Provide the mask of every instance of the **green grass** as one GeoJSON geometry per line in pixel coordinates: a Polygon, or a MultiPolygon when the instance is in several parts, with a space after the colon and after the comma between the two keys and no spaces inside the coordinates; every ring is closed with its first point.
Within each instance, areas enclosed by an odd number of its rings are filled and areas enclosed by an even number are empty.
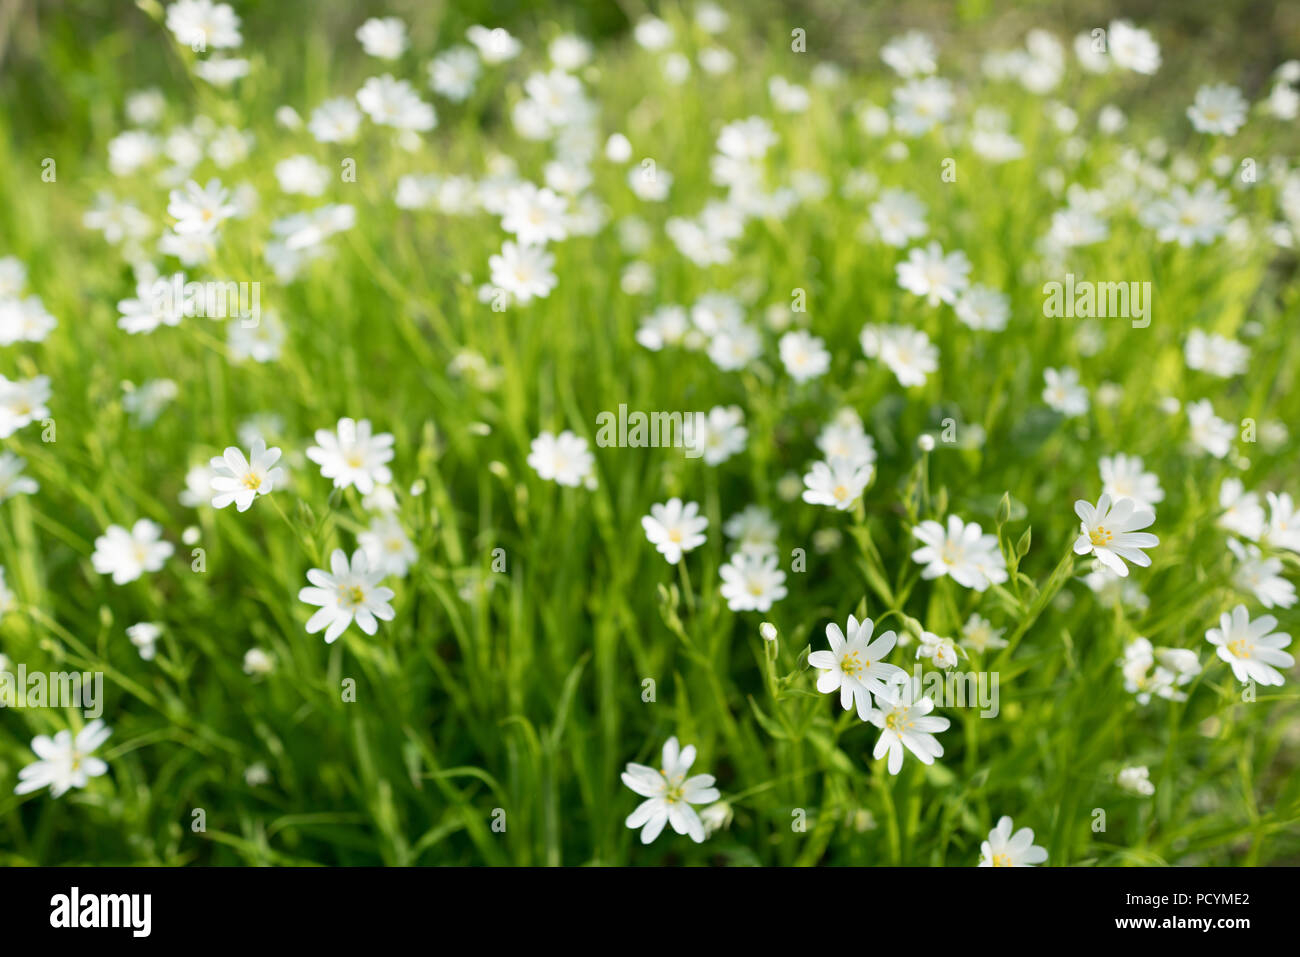
{"type": "MultiPolygon", "coordinates": [[[[783,23],[720,37],[739,59],[730,75],[668,86],[651,56],[618,36],[600,41],[588,93],[601,105],[601,137],[617,129],[676,178],[668,204],[642,204],[626,188],[626,169],[597,158],[594,189],[612,215],[604,233],[555,245],[558,286],[549,298],[496,314],[476,296],[504,236],[493,217],[399,211],[391,197],[406,172],[482,175],[493,152],[514,156],[523,177],[540,180],[549,147],[516,137],[507,111],[559,25],[545,18],[512,27],[526,44],[519,62],[487,70],[468,104],[453,105],[427,92],[422,64],[464,28],[411,17],[416,47],[397,66],[364,61],[350,33],[308,27],[294,47],[269,47],[245,24],[253,75],[227,94],[188,78],[186,52],[144,14],[127,8],[88,50],[67,21],[42,24],[44,71],[79,122],[57,125],[6,86],[0,129],[0,255],[15,254],[59,327],[42,343],[3,347],[0,372],[52,377],[56,442],[32,425],[7,440],[42,490],[0,504],[0,560],[18,605],[0,620],[0,652],[31,669],[105,672],[108,774],[59,798],[11,793],[33,736],[80,724],[73,711],[0,712],[0,864],[975,864],[986,833],[1004,813],[1033,829],[1051,864],[1288,864],[1300,861],[1300,713],[1295,672],[1250,702],[1204,638],[1221,613],[1241,601],[1216,515],[1220,480],[1237,474],[1250,489],[1297,492],[1294,448],[1237,442],[1226,460],[1186,452],[1187,419],[1160,410],[1162,398],[1208,399],[1227,421],[1300,423],[1295,257],[1260,238],[1278,214],[1276,182],[1229,190],[1254,239],[1187,249],[1160,243],[1129,214],[1114,217],[1109,241],[1075,252],[1076,273],[1155,285],[1151,327],[1101,319],[1099,352],[1081,354],[1077,320],[1044,318],[1034,247],[1062,202],[1039,179],[1048,166],[1093,189],[1126,146],[1160,135],[1195,159],[1295,156],[1295,128],[1255,114],[1233,140],[1197,137],[1182,114],[1196,90],[1133,74],[1087,77],[1071,62],[1054,96],[1079,111],[1082,156],[1071,164],[1038,96],[946,66],[971,56],[960,30],[942,38],[940,70],[959,87],[959,123],[979,104],[1007,110],[1027,158],[995,167],[940,131],[909,142],[910,158],[892,162],[853,119],[860,100],[886,105],[894,82],[871,52],[802,116],[771,114],[765,81],[777,72],[805,84],[816,54],[792,55],[783,23]],[[230,363],[219,323],[201,318],[136,337],[118,330],[116,302],[133,293],[128,265],[79,220],[100,188],[131,198],[162,228],[168,195],[145,175],[113,180],[104,163],[128,91],[155,82],[168,94],[166,128],[201,114],[254,132],[249,160],[225,171],[205,159],[194,178],[252,183],[262,200],[250,219],[227,222],[217,260],[194,275],[257,281],[290,333],[274,364],[230,363]],[[825,647],[824,626],[854,613],[952,636],[975,609],[1019,638],[1013,653],[974,662],[1001,674],[1001,715],[945,708],[944,758],[891,777],[870,755],[878,732],[815,691],[803,651],[825,647]],[[397,617],[370,639],[353,627],[333,646],[305,633],[304,575],[368,524],[355,489],[335,494],[302,452],[342,415],[395,434],[394,486],[420,561],[394,587],[397,617]],[[699,269],[677,253],[661,226],[719,196],[707,165],[722,123],[766,114],[780,135],[769,168],[816,170],[830,182],[830,196],[749,226],[730,265],[699,269]],[[770,330],[760,360],[743,373],[720,373],[702,353],[643,350],[633,334],[654,306],[747,287],[750,319],[806,290],[808,326],[833,353],[830,373],[801,387],[782,369],[770,330]],[[973,280],[1009,293],[1013,318],[1003,333],[974,332],[898,287],[893,268],[906,252],[856,238],[869,201],[837,195],[855,167],[926,201],[932,238],[971,257],[973,280]],[[1100,495],[1099,456],[1139,454],[1164,485],[1151,568],[1132,571],[1150,607],[1108,606],[1079,582],[1087,563],[1062,563],[1078,530],[1072,502],[1100,495]],[[669,831],[645,848],[623,821],[640,800],[618,778],[627,761],[653,762],[670,734],[695,745],[736,816],[701,846],[669,831]],[[439,128],[406,153],[368,122],[358,143],[336,148],[276,127],[272,112],[285,102],[303,112],[383,71],[410,78],[438,108],[439,128]],[[274,413],[294,482],[242,513],[179,505],[186,469],[234,443],[241,421],[274,413]],[[744,407],[748,449],[716,469],[667,449],[595,448],[596,416],[621,404],[646,411],[744,407]],[[919,578],[910,526],[952,512],[998,532],[1010,550],[1033,528],[1016,580],[984,594],[919,578]],[[845,514],[781,498],[779,481],[819,457],[813,438],[841,405],[858,410],[881,455],[861,507],[845,514]],[[789,594],[766,615],[730,612],[718,593],[725,518],[754,502],[774,509],[789,594]],[[353,204],[358,225],[328,242],[335,254],[290,284],[277,283],[260,256],[272,219],[329,201],[353,204]],[[1185,703],[1136,703],[1115,662],[1136,635],[1198,652],[1205,668],[1185,703]],[[147,516],[178,549],[164,570],[119,587],[90,566],[96,536],[147,516]],[[857,345],[864,322],[914,324],[940,347],[940,370],[908,391],[857,345]],[[592,441],[599,485],[592,491],[545,483],[525,463],[532,437],[568,427],[592,441]],[[673,494],[702,503],[709,541],[674,570],[647,544],[639,519],[673,494]],[[280,194],[273,165],[293,153],[356,161],[357,183],[333,181],[320,201],[280,194]],[[1251,345],[1250,371],[1227,381],[1185,368],[1182,343],[1193,327],[1237,337],[1251,345]],[[653,293],[623,294],[614,222],[634,214],[652,223],[653,293]],[[1088,416],[1064,421],[1042,403],[1042,369],[1069,365],[1094,395],[1088,416]],[[121,382],[172,378],[180,394],[151,427],[136,427],[123,410],[121,382]],[[951,419],[984,427],[984,446],[919,453],[915,439],[951,419]],[[460,349],[475,350],[504,372],[499,386],[482,391],[447,369],[460,349]],[[156,660],[142,661],[124,631],[138,620],[166,625],[156,660]],[[1114,774],[1128,763],[1150,766],[1154,798],[1120,792],[1114,774]],[[1097,108],[1125,103],[1131,124],[1115,139],[1094,134],[1097,108]],[[276,656],[275,673],[253,682],[240,665],[254,645],[276,656]],[[197,526],[207,570],[194,572],[182,531],[197,526]],[[1112,408],[1095,399],[1103,381],[1124,389],[1112,408]],[[758,638],[763,619],[781,630],[776,648],[758,638]],[[260,762],[269,782],[249,787],[244,771],[260,762]],[[957,157],[957,182],[940,180],[944,158],[957,157]],[[39,179],[45,156],[58,162],[57,182],[39,179]],[[792,549],[807,551],[807,571],[790,571],[792,549]]],[[[701,43],[674,5],[665,12],[690,50],[701,43]]],[[[1243,64],[1219,63],[1199,82],[1236,81],[1243,64]]],[[[1300,614],[1276,610],[1280,630],[1296,633],[1300,614]]]]}

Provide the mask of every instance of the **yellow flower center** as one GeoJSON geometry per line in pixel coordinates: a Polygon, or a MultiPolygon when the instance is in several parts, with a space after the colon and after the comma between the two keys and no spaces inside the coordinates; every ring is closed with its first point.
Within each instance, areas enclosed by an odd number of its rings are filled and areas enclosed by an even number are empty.
{"type": "Polygon", "coordinates": [[[993,867],[1011,867],[1012,865],[1011,858],[1007,853],[993,855],[992,864],[993,867]]]}
{"type": "Polygon", "coordinates": [[[1250,649],[1245,639],[1238,639],[1229,642],[1227,646],[1229,651],[1237,658],[1247,658],[1251,657],[1250,649]]]}
{"type": "Polygon", "coordinates": [[[870,661],[861,659],[859,653],[855,651],[851,651],[844,655],[840,663],[841,671],[845,674],[854,677],[856,677],[870,667],[870,661]]]}
{"type": "Polygon", "coordinates": [[[349,607],[353,607],[364,603],[365,597],[364,591],[360,586],[354,585],[344,585],[338,587],[338,594],[340,603],[345,606],[349,607]]]}
{"type": "Polygon", "coordinates": [[[845,485],[839,484],[833,490],[833,496],[838,500],[845,499],[848,495],[848,491],[845,485]]]}
{"type": "Polygon", "coordinates": [[[253,472],[249,472],[243,477],[242,481],[245,488],[255,491],[259,489],[262,483],[262,478],[253,472]]]}
{"type": "Polygon", "coordinates": [[[1089,536],[1091,543],[1095,546],[1103,547],[1109,545],[1114,538],[1114,533],[1103,526],[1098,525],[1091,531],[1089,536]]]}

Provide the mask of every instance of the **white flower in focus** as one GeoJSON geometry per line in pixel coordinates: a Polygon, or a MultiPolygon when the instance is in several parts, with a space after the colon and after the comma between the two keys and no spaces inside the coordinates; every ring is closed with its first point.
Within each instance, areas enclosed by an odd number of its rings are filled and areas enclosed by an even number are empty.
{"type": "Polygon", "coordinates": [[[371,569],[364,551],[359,549],[354,552],[350,562],[343,549],[335,549],[331,555],[329,572],[314,568],[309,570],[306,576],[311,585],[300,590],[299,600],[319,608],[307,622],[306,630],[309,635],[325,629],[325,643],[332,643],[355,621],[365,634],[374,635],[378,629],[378,620],[391,621],[396,614],[388,601],[395,595],[391,589],[379,585],[384,572],[371,569]]]}
{"type": "Polygon", "coordinates": [[[935,759],[943,755],[944,749],[934,735],[950,728],[950,719],[930,715],[935,703],[928,697],[919,695],[919,682],[905,677],[892,683],[877,697],[878,707],[872,709],[867,720],[882,731],[873,750],[873,760],[888,755],[887,767],[891,775],[897,775],[901,769],[906,748],[925,765],[933,764],[935,759]]]}
{"type": "Polygon", "coordinates": [[[125,527],[113,524],[106,529],[105,534],[96,538],[92,564],[97,574],[111,575],[114,583],[120,585],[137,579],[145,572],[155,572],[161,569],[174,550],[172,543],[161,540],[162,527],[147,519],[139,519],[128,532],[125,527]]]}
{"type": "Polygon", "coordinates": [[[669,822],[676,833],[689,836],[697,843],[702,843],[706,838],[705,826],[691,805],[717,802],[721,794],[714,786],[714,776],[705,774],[686,777],[697,755],[693,744],[681,749],[675,736],[669,738],[663,748],[660,769],[629,762],[620,777],[627,787],[646,799],[627,818],[625,824],[632,829],[641,829],[640,839],[643,844],[651,844],[669,822]]]}
{"type": "Polygon", "coordinates": [[[223,456],[212,458],[210,464],[212,470],[211,487],[215,493],[212,497],[213,508],[222,509],[233,502],[239,512],[247,511],[256,497],[271,493],[277,485],[283,485],[284,469],[273,467],[282,454],[279,448],[268,449],[264,440],[258,437],[252,445],[247,460],[239,448],[232,446],[225,449],[223,456]]]}
{"type": "Polygon", "coordinates": [[[642,517],[641,523],[649,542],[655,546],[669,564],[677,564],[681,560],[683,553],[692,550],[705,542],[704,530],[708,525],[708,518],[699,515],[699,505],[695,502],[683,503],[681,499],[674,497],[666,503],[651,505],[650,515],[642,517]]]}
{"type": "Polygon", "coordinates": [[[320,467],[322,477],[332,479],[336,488],[355,487],[363,495],[370,494],[376,485],[388,484],[393,477],[387,464],[394,456],[394,436],[389,433],[372,434],[371,423],[365,419],[358,421],[345,417],[340,419],[334,432],[324,429],[317,430],[315,434],[316,444],[306,449],[306,456],[320,467]]]}
{"type": "Polygon", "coordinates": [[[594,481],[594,458],[589,450],[587,440],[568,429],[557,435],[545,430],[532,441],[527,463],[542,479],[551,480],[563,486],[576,487],[594,481]]]}
{"type": "Polygon", "coordinates": [[[841,708],[846,711],[855,709],[862,720],[869,720],[873,695],[885,694],[889,683],[906,676],[902,669],[883,660],[897,644],[897,634],[891,630],[883,633],[873,640],[874,622],[868,618],[860,622],[850,614],[844,631],[833,621],[826,626],[826,635],[830,649],[812,652],[808,658],[808,665],[822,672],[818,677],[816,688],[822,694],[839,692],[841,708]]]}
{"type": "Polygon", "coordinates": [[[1083,500],[1076,501],[1074,509],[1081,522],[1081,531],[1073,546],[1074,553],[1081,555],[1091,554],[1117,575],[1124,577],[1129,573],[1124,560],[1143,567],[1151,565],[1151,559],[1141,550],[1152,548],[1160,543],[1156,536],[1138,531],[1151,525],[1155,519],[1154,511],[1137,508],[1132,499],[1122,499],[1112,505],[1111,497],[1103,492],[1095,507],[1083,500]]]}
{"type": "Polygon", "coordinates": [[[1252,621],[1244,604],[1238,604],[1232,611],[1221,614],[1219,626],[1206,631],[1206,639],[1215,646],[1218,657],[1230,665],[1235,678],[1244,685],[1253,682],[1267,686],[1281,686],[1285,678],[1278,668],[1289,669],[1295,666],[1294,656],[1281,650],[1291,643],[1290,634],[1272,632],[1278,623],[1276,617],[1264,615],[1252,621]]]}
{"type": "Polygon", "coordinates": [[[1035,866],[1046,861],[1048,856],[1045,848],[1033,844],[1034,834],[1033,829],[1023,828],[1013,833],[1013,819],[1007,815],[999,819],[997,826],[989,832],[988,839],[982,842],[979,867],[1016,867],[1035,866]]]}
{"type": "Polygon", "coordinates": [[[953,639],[948,637],[943,637],[928,631],[923,631],[920,637],[916,655],[916,659],[929,658],[937,668],[954,668],[959,662],[961,652],[953,639]]]}
{"type": "Polygon", "coordinates": [[[40,734],[32,740],[31,748],[38,760],[20,769],[18,773],[19,782],[14,790],[14,794],[26,794],[49,786],[51,797],[57,798],[71,788],[84,788],[91,777],[101,776],[107,772],[108,765],[92,753],[111,736],[112,731],[100,720],[94,720],[83,727],[74,738],[69,730],[61,730],[52,737],[40,734]]]}

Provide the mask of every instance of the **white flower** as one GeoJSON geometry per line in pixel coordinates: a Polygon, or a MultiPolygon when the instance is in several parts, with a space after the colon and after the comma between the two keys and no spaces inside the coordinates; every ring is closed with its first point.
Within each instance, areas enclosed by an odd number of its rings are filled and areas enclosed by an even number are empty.
{"type": "Polygon", "coordinates": [[[564,430],[557,436],[548,431],[543,431],[532,442],[527,464],[533,468],[541,478],[554,481],[563,486],[576,487],[593,480],[594,457],[589,450],[587,441],[570,430],[564,430]]]}
{"type": "Polygon", "coordinates": [[[634,38],[638,45],[647,50],[654,51],[660,50],[668,46],[673,41],[673,30],[669,25],[659,18],[647,15],[638,20],[634,27],[634,38]]]}
{"type": "Polygon", "coordinates": [[[372,77],[366,80],[356,97],[359,106],[374,122],[401,130],[426,131],[433,129],[437,125],[436,113],[433,107],[421,100],[411,85],[406,80],[394,79],[389,73],[379,77],[372,77]]]}
{"type": "Polygon", "coordinates": [[[1045,387],[1042,398],[1051,408],[1067,417],[1074,417],[1086,414],[1089,407],[1089,395],[1086,389],[1080,385],[1078,372],[1071,368],[1058,369],[1048,368],[1044,370],[1045,387]]]}
{"type": "Polygon", "coordinates": [[[1257,541],[1263,536],[1267,528],[1267,521],[1257,493],[1245,491],[1241,479],[1230,477],[1223,480],[1219,493],[1219,506],[1224,510],[1216,522],[1218,526],[1252,541],[1257,541]]]}
{"type": "Polygon", "coordinates": [[[817,461],[803,479],[806,487],[802,494],[803,502],[825,505],[844,511],[849,510],[860,497],[874,474],[874,466],[840,458],[833,458],[829,462],[817,461]]]}
{"type": "Polygon", "coordinates": [[[1159,484],[1158,476],[1144,470],[1143,458],[1119,453],[1114,456],[1101,458],[1099,464],[1103,492],[1109,495],[1114,502],[1126,497],[1133,500],[1136,508],[1151,511],[1154,505],[1163,501],[1164,493],[1159,484]]]}
{"type": "Polygon", "coordinates": [[[916,655],[916,659],[929,658],[937,668],[952,668],[958,664],[961,652],[953,639],[948,637],[943,637],[928,631],[923,631],[920,637],[916,655]]]}
{"type": "Polygon", "coordinates": [[[947,575],[959,584],[982,592],[992,584],[1000,584],[1009,578],[996,535],[982,533],[981,525],[973,522],[966,523],[956,515],[948,515],[946,530],[939,522],[931,520],[923,521],[913,531],[913,535],[924,544],[912,553],[912,559],[925,567],[922,572],[922,578],[933,579],[947,575]]]}
{"type": "Polygon", "coordinates": [[[1185,347],[1186,362],[1189,368],[1207,372],[1218,377],[1227,378],[1243,373],[1248,368],[1250,352],[1246,346],[1236,341],[1217,334],[1207,334],[1198,329],[1194,329],[1189,332],[1185,347]]]}
{"type": "Polygon", "coordinates": [[[817,680],[817,690],[825,695],[839,691],[841,708],[846,711],[856,709],[861,720],[869,720],[873,696],[886,693],[887,683],[905,676],[904,670],[883,660],[897,644],[897,636],[891,629],[872,640],[875,622],[868,618],[860,622],[850,614],[844,632],[835,621],[826,626],[826,635],[830,649],[812,652],[808,658],[809,666],[822,671],[817,680]]]}
{"type": "Polygon", "coordinates": [[[939,353],[925,332],[906,326],[888,326],[874,330],[869,326],[863,329],[860,338],[864,352],[870,356],[869,348],[873,349],[876,355],[892,371],[900,385],[907,387],[924,385],[927,376],[937,370],[939,353]]]}
{"type": "Polygon", "coordinates": [[[1187,115],[1197,132],[1231,136],[1235,135],[1245,122],[1248,105],[1237,87],[1226,84],[1200,86],[1196,94],[1194,104],[1187,109],[1187,115]]]}
{"type": "Polygon", "coordinates": [[[1081,555],[1091,554],[1117,575],[1124,577],[1128,575],[1127,561],[1146,568],[1152,561],[1142,550],[1152,548],[1160,543],[1156,536],[1138,531],[1151,525],[1155,519],[1155,513],[1146,509],[1138,509],[1132,499],[1121,499],[1113,505],[1110,496],[1103,493],[1095,507],[1083,500],[1076,501],[1074,509],[1081,522],[1081,531],[1073,546],[1074,553],[1081,555]]]}
{"type": "Polygon", "coordinates": [[[217,179],[211,179],[206,186],[201,188],[192,180],[187,182],[182,190],[171,190],[167,213],[178,220],[172,228],[179,236],[194,233],[210,236],[222,222],[236,213],[236,207],[228,201],[229,193],[217,179]]]}
{"type": "Polygon", "coordinates": [[[1252,622],[1244,604],[1238,604],[1232,611],[1221,615],[1218,627],[1206,631],[1206,639],[1215,646],[1219,658],[1230,665],[1235,678],[1244,684],[1252,682],[1267,686],[1284,684],[1284,677],[1277,667],[1289,669],[1296,665],[1293,656],[1281,650],[1291,643],[1290,634],[1272,632],[1278,623],[1275,617],[1266,614],[1252,622]]]}
{"type": "Polygon", "coordinates": [[[0,374],[0,438],[7,438],[31,422],[47,418],[51,412],[45,405],[51,394],[48,376],[39,376],[25,380],[9,380],[0,374]]]}
{"type": "Polygon", "coordinates": [[[691,420],[695,424],[688,448],[693,452],[701,452],[705,463],[712,466],[718,465],[744,450],[749,435],[744,423],[744,414],[740,406],[714,406],[707,415],[695,414],[691,420]]]}
{"type": "Polygon", "coordinates": [[[659,202],[667,199],[673,180],[672,174],[647,160],[628,171],[628,183],[635,195],[641,200],[659,202]]]}
{"type": "Polygon", "coordinates": [[[514,58],[522,48],[522,44],[503,28],[488,28],[478,24],[467,28],[466,37],[476,47],[483,62],[490,65],[498,64],[514,58]]]}
{"type": "Polygon", "coordinates": [[[539,188],[534,184],[525,182],[520,184],[510,191],[506,198],[506,207],[502,217],[501,227],[507,232],[515,235],[519,242],[528,245],[543,245],[552,240],[563,240],[566,236],[567,201],[548,188],[539,188]]]}
{"type": "Polygon", "coordinates": [[[94,720],[83,727],[74,738],[69,730],[61,730],[52,737],[40,734],[32,740],[31,748],[38,760],[20,769],[18,773],[19,782],[14,790],[14,794],[26,794],[48,786],[51,797],[57,798],[71,788],[84,788],[90,778],[101,776],[107,772],[108,765],[92,753],[111,736],[111,731],[102,720],[94,720]]]}
{"type": "Polygon", "coordinates": [[[874,463],[877,457],[873,438],[865,432],[861,419],[853,409],[845,409],[823,428],[816,441],[817,446],[827,459],[844,458],[861,465],[868,465],[874,463]]]}
{"type": "Polygon", "coordinates": [[[1290,493],[1276,493],[1270,492],[1265,494],[1269,507],[1269,524],[1262,534],[1262,541],[1271,547],[1300,552],[1300,516],[1296,513],[1290,493]]]}
{"type": "Polygon", "coordinates": [[[907,261],[896,264],[897,279],[900,287],[916,295],[925,297],[929,305],[935,306],[942,302],[955,303],[957,296],[969,286],[968,275],[971,265],[965,254],[959,250],[945,254],[937,241],[932,241],[924,249],[917,247],[909,251],[907,261]]]}
{"type": "Polygon", "coordinates": [[[651,505],[650,515],[642,517],[641,523],[648,539],[670,564],[678,564],[684,552],[690,551],[702,544],[706,539],[703,533],[708,524],[708,518],[699,515],[699,503],[689,502],[684,504],[680,498],[675,497],[663,504],[651,505]]]}
{"type": "Polygon", "coordinates": [[[247,460],[237,446],[226,447],[223,456],[211,458],[212,477],[210,483],[213,491],[212,504],[214,508],[221,509],[234,502],[239,512],[247,511],[256,497],[270,493],[284,481],[284,469],[273,467],[282,454],[279,448],[267,448],[265,440],[258,438],[252,445],[247,460]]]}
{"type": "Polygon", "coordinates": [[[799,383],[824,374],[829,367],[830,357],[821,339],[811,335],[805,331],[799,330],[785,333],[779,341],[779,350],[781,359],[787,371],[799,383]]]}
{"type": "Polygon", "coordinates": [[[994,629],[990,621],[973,612],[962,629],[962,638],[965,646],[978,653],[1007,647],[1008,642],[1001,637],[1005,632],[1005,628],[994,629]]]}
{"type": "Polygon", "coordinates": [[[919,696],[919,682],[904,677],[891,683],[877,698],[880,707],[872,709],[867,719],[882,732],[873,750],[874,760],[888,755],[887,766],[890,774],[897,775],[901,769],[906,748],[924,764],[934,764],[934,759],[943,755],[944,750],[933,734],[949,729],[950,719],[929,715],[935,705],[929,697],[919,696]]]}
{"type": "Polygon", "coordinates": [[[215,4],[208,0],[178,0],[167,8],[166,25],[180,43],[196,51],[203,51],[210,47],[217,49],[238,47],[242,41],[239,31],[240,19],[228,4],[220,3],[215,4]]]}
{"type": "Polygon", "coordinates": [[[1186,700],[1186,694],[1176,689],[1191,682],[1202,670],[1196,653],[1188,649],[1161,647],[1156,649],[1146,637],[1137,637],[1125,647],[1124,657],[1119,662],[1125,681],[1125,690],[1136,695],[1138,702],[1143,705],[1148,704],[1154,695],[1167,700],[1180,701],[1186,700]]]}
{"type": "Polygon", "coordinates": [[[896,129],[906,136],[916,136],[925,133],[948,120],[955,101],[952,85],[948,80],[936,77],[927,77],[919,80],[913,80],[893,90],[893,121],[896,129]]]}
{"type": "Polygon", "coordinates": [[[899,75],[906,78],[934,73],[937,67],[935,46],[929,37],[923,32],[912,30],[892,39],[881,49],[881,59],[899,75]]]}
{"type": "Polygon", "coordinates": [[[394,456],[394,436],[389,433],[372,434],[370,421],[365,419],[358,421],[345,417],[340,419],[335,432],[324,429],[317,430],[315,436],[316,444],[306,450],[307,457],[319,466],[323,477],[331,479],[336,488],[355,487],[363,495],[370,494],[376,485],[388,484],[393,477],[387,464],[394,456]]]}
{"type": "Polygon", "coordinates": [[[129,530],[113,523],[106,529],[105,534],[96,538],[92,562],[97,574],[111,575],[114,583],[121,585],[139,578],[145,572],[155,572],[161,569],[174,550],[174,545],[161,540],[162,527],[147,519],[140,519],[129,530]]]}
{"type": "Polygon", "coordinates": [[[763,553],[775,550],[779,527],[773,519],[770,510],[760,505],[751,504],[729,518],[724,524],[723,529],[726,536],[735,542],[742,551],[753,553],[763,553]]]}
{"type": "Polygon", "coordinates": [[[1186,410],[1191,430],[1191,437],[1194,444],[1215,457],[1221,459],[1227,456],[1237,431],[1232,425],[1216,415],[1209,400],[1205,399],[1186,405],[1186,410]]]}
{"type": "Polygon", "coordinates": [[[760,116],[752,116],[744,120],[735,121],[724,126],[720,132],[717,141],[717,149],[722,154],[736,160],[751,161],[762,159],[777,141],[776,135],[769,121],[760,116]]]}
{"type": "Polygon", "coordinates": [[[428,70],[430,87],[437,93],[454,102],[462,102],[473,92],[474,86],[481,72],[480,59],[472,49],[462,46],[456,46],[441,53],[429,63],[428,70]]]}
{"type": "Polygon", "coordinates": [[[1198,244],[1209,244],[1224,233],[1234,213],[1226,192],[1217,188],[1211,181],[1201,182],[1193,192],[1180,184],[1173,186],[1166,197],[1154,200],[1142,209],[1140,218],[1147,226],[1156,230],[1157,238],[1164,242],[1176,242],[1185,247],[1198,244]]]}
{"type": "Polygon", "coordinates": [[[156,623],[148,622],[141,622],[127,627],[126,632],[132,644],[136,646],[142,659],[147,661],[153,659],[156,654],[156,644],[162,634],[162,626],[156,623]]]}
{"type": "Polygon", "coordinates": [[[379,584],[384,572],[371,569],[364,551],[358,548],[353,554],[350,563],[343,549],[335,549],[331,555],[329,572],[314,568],[309,570],[306,576],[311,585],[300,590],[298,598],[309,605],[320,606],[307,622],[306,630],[309,635],[325,629],[325,643],[332,643],[355,621],[365,634],[374,635],[378,629],[378,620],[391,621],[395,614],[389,602],[395,592],[379,584]]]}
{"type": "Polygon", "coordinates": [[[1240,590],[1250,593],[1266,608],[1278,607],[1289,608],[1296,602],[1296,587],[1281,575],[1284,566],[1281,559],[1274,557],[1264,557],[1259,547],[1252,545],[1243,545],[1230,537],[1226,544],[1237,560],[1237,565],[1233,572],[1233,585],[1240,590]]]}
{"type": "Polygon", "coordinates": [[[977,330],[1000,331],[1006,327],[1010,314],[1010,307],[1007,295],[997,290],[979,285],[974,285],[968,289],[956,303],[954,309],[958,319],[969,328],[977,330]]]}
{"type": "Polygon", "coordinates": [[[260,363],[272,362],[279,358],[287,333],[283,323],[274,311],[267,309],[256,323],[247,323],[243,321],[234,321],[227,324],[227,336],[230,358],[236,362],[250,360],[260,363]]]}
{"type": "Polygon", "coordinates": [[[245,654],[243,660],[243,669],[246,674],[255,677],[264,676],[271,673],[275,667],[275,661],[271,654],[260,648],[255,647],[248,650],[245,654]]]}
{"type": "Polygon", "coordinates": [[[385,576],[390,574],[405,578],[410,566],[418,559],[418,553],[398,519],[391,515],[383,515],[373,519],[368,529],[357,534],[358,544],[366,553],[370,566],[385,576]]]}
{"type": "Polygon", "coordinates": [[[1148,31],[1134,27],[1128,20],[1115,20],[1110,23],[1107,38],[1111,58],[1119,67],[1148,75],[1154,74],[1160,68],[1161,58],[1159,46],[1148,31]]]}
{"type": "Polygon", "coordinates": [[[890,246],[903,247],[913,240],[924,237],[928,230],[925,219],[927,211],[926,205],[912,193],[899,189],[886,189],[881,192],[879,198],[869,207],[870,220],[881,240],[890,246]]]}
{"type": "Polygon", "coordinates": [[[330,181],[330,170],[309,156],[300,154],[279,161],[275,167],[275,174],[283,192],[316,197],[323,194],[330,181]]]}
{"type": "Polygon", "coordinates": [[[1121,769],[1117,775],[1117,783],[1122,789],[1141,796],[1150,796],[1154,794],[1155,788],[1149,778],[1149,769],[1145,766],[1129,766],[1121,769]]]}
{"type": "Polygon", "coordinates": [[[26,463],[24,459],[7,450],[0,454],[0,503],[20,494],[34,494],[39,491],[39,484],[33,479],[22,474],[26,463]]]}
{"type": "Polygon", "coordinates": [[[408,44],[405,22],[396,17],[369,18],[356,32],[356,36],[368,55],[383,59],[390,60],[399,58],[406,49],[408,44]]]}
{"type": "Polygon", "coordinates": [[[349,142],[354,139],[359,129],[362,118],[361,114],[350,98],[341,97],[325,101],[314,110],[307,125],[308,130],[317,141],[322,143],[349,142]]]}
{"type": "Polygon", "coordinates": [[[629,762],[621,777],[626,786],[645,799],[625,820],[630,829],[641,829],[640,839],[643,844],[650,844],[661,832],[669,822],[676,833],[689,836],[697,843],[702,843],[706,836],[704,824],[691,805],[715,803],[721,794],[714,786],[714,776],[705,774],[686,777],[697,755],[693,744],[681,749],[675,736],[669,738],[663,748],[660,769],[629,762]]]}
{"type": "Polygon", "coordinates": [[[218,87],[227,87],[235,81],[248,75],[252,64],[246,58],[214,56],[194,63],[195,76],[218,87]]]}
{"type": "Polygon", "coordinates": [[[774,602],[786,597],[785,573],[778,568],[778,559],[775,552],[757,553],[741,550],[733,555],[729,561],[720,567],[719,574],[724,582],[719,591],[732,611],[768,611],[774,602]]]}
{"type": "Polygon", "coordinates": [[[1109,234],[1109,228],[1105,220],[1091,210],[1069,207],[1053,214],[1048,236],[1051,243],[1068,248],[1090,245],[1106,239],[1109,234]]]}
{"type": "Polygon", "coordinates": [[[1013,833],[1013,819],[1004,815],[989,833],[988,839],[982,842],[979,867],[1012,867],[1035,866],[1047,861],[1047,849],[1033,844],[1034,832],[1029,828],[1023,828],[1013,833]]]}
{"type": "Polygon", "coordinates": [[[535,298],[546,298],[558,283],[553,270],[555,259],[544,247],[504,241],[501,253],[490,257],[491,282],[525,304],[535,298]]]}

